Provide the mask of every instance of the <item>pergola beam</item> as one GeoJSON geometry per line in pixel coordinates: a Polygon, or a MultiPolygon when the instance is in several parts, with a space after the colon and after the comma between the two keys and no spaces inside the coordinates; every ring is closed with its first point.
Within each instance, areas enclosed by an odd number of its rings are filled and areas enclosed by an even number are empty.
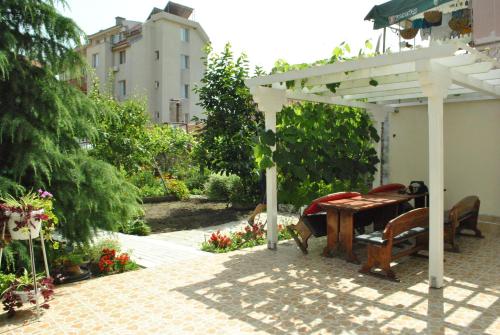
{"type": "Polygon", "coordinates": [[[362,109],[381,111],[383,110],[384,106],[378,104],[355,101],[343,99],[339,97],[323,95],[311,94],[298,91],[287,91],[286,96],[289,100],[306,101],[338,105],[359,108],[364,108],[362,109]]]}
{"type": "Polygon", "coordinates": [[[333,74],[339,74],[367,69],[375,69],[380,67],[408,63],[412,63],[421,60],[425,60],[453,56],[457,49],[457,45],[445,44],[430,48],[426,48],[393,54],[386,54],[375,57],[363,58],[351,61],[339,62],[320,66],[316,66],[301,70],[297,70],[265,76],[252,78],[246,80],[247,86],[254,86],[269,85],[274,83],[299,80],[323,76],[333,74]]]}

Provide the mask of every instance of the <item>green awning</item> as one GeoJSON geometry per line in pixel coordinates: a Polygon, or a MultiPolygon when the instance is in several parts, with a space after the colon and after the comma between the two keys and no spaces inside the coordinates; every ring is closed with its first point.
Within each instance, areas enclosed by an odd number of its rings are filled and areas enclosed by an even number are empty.
{"type": "Polygon", "coordinates": [[[435,7],[453,0],[393,0],[383,4],[374,6],[364,19],[367,20],[374,20],[374,29],[380,29],[392,25],[435,7]]]}

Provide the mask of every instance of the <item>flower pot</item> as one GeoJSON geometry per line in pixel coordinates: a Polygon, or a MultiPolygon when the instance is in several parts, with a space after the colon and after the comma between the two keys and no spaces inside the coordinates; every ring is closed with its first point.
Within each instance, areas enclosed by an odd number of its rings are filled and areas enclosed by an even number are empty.
{"type": "Polygon", "coordinates": [[[10,235],[13,240],[28,240],[31,234],[31,238],[37,238],[39,235],[42,223],[42,221],[33,217],[37,215],[44,213],[43,209],[39,210],[30,212],[30,218],[27,226],[22,227],[18,227],[18,223],[23,221],[25,213],[22,213],[6,211],[5,213],[9,218],[7,225],[10,235]]]}
{"type": "Polygon", "coordinates": [[[70,261],[64,261],[63,265],[64,267],[64,271],[69,274],[72,275],[79,275],[83,273],[81,269],[79,264],[76,264],[70,261]]]}
{"type": "MultiPolygon", "coordinates": [[[[15,295],[20,299],[23,304],[29,303],[30,301],[35,300],[35,293],[34,289],[29,291],[15,291],[14,294],[15,295]]],[[[41,288],[39,288],[37,293],[37,297],[36,300],[40,303],[42,303],[44,299],[41,292],[41,288]]]]}

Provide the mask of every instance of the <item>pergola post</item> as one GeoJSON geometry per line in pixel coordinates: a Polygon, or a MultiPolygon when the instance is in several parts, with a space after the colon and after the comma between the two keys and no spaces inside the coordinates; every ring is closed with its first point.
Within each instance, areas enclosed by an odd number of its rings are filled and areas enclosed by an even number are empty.
{"type": "Polygon", "coordinates": [[[448,89],[451,84],[451,80],[449,74],[438,67],[434,67],[431,62],[425,62],[423,71],[419,72],[419,79],[423,92],[428,98],[428,120],[429,142],[429,195],[430,199],[429,210],[429,285],[433,288],[443,288],[444,263],[444,172],[444,152],[443,129],[443,107],[444,99],[447,95],[448,89]]]}
{"type": "MultiPolygon", "coordinates": [[[[260,111],[264,112],[265,118],[265,126],[266,130],[271,130],[276,133],[276,115],[287,102],[286,93],[284,90],[270,88],[257,86],[259,87],[251,87],[251,93],[253,94],[255,102],[257,103],[260,111]]],[[[277,174],[276,165],[267,169],[266,170],[266,187],[267,221],[267,227],[268,249],[276,250],[278,240],[277,209],[278,205],[277,198],[277,174]]],[[[275,145],[270,149],[275,150],[275,145]]]]}

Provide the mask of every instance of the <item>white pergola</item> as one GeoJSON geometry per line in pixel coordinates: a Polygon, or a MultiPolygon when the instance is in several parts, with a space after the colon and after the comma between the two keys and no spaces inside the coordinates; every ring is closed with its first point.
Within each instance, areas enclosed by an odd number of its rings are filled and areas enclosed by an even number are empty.
{"type": "MultiPolygon", "coordinates": [[[[247,79],[247,83],[260,110],[265,113],[265,128],[276,132],[276,114],[281,111],[282,107],[293,101],[309,101],[364,108],[370,113],[375,123],[379,128],[387,113],[398,107],[424,104],[428,104],[429,156],[430,226],[429,241],[429,282],[431,287],[438,288],[443,287],[444,253],[443,230],[444,193],[443,151],[443,103],[463,101],[496,99],[500,98],[500,64],[496,59],[491,58],[468,46],[457,43],[450,43],[409,51],[364,58],[271,75],[247,79]],[[325,85],[331,83],[341,83],[335,94],[331,93],[325,85]],[[295,89],[287,90],[284,82],[295,81],[295,89]],[[369,82],[374,78],[379,84],[373,87],[369,82]]],[[[277,249],[277,175],[275,166],[266,170],[266,178],[268,241],[268,248],[277,249]]]]}

